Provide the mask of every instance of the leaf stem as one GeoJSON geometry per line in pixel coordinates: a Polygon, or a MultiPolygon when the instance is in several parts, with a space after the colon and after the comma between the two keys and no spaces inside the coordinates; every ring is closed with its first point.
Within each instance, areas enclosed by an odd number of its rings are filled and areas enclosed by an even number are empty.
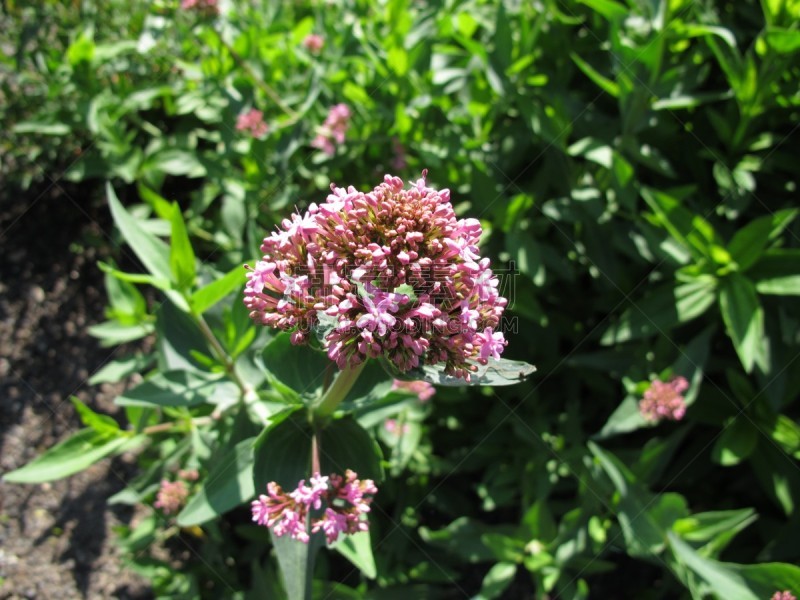
{"type": "Polygon", "coordinates": [[[211,346],[218,359],[222,362],[226,372],[231,378],[240,390],[243,399],[248,392],[248,387],[238,373],[232,358],[228,354],[222,346],[205,320],[201,315],[195,315],[197,323],[202,334],[211,346]]]}
{"type": "Polygon", "coordinates": [[[209,424],[215,420],[211,417],[201,417],[187,421],[174,421],[162,423],[146,427],[141,430],[141,433],[149,435],[168,432],[177,427],[189,424],[196,426],[209,424]]]}
{"type": "Polygon", "coordinates": [[[316,407],[314,413],[317,418],[324,418],[330,416],[352,388],[361,373],[366,365],[366,360],[353,368],[349,366],[339,372],[331,385],[324,393],[316,407]]]}

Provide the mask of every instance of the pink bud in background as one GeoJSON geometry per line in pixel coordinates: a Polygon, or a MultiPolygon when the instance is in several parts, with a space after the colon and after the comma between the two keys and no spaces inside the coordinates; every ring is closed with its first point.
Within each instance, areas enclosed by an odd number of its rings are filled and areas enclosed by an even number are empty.
{"type": "Polygon", "coordinates": [[[212,17],[219,14],[219,10],[217,0],[182,0],[181,5],[181,9],[189,11],[193,11],[205,17],[212,17]]]}
{"type": "Polygon", "coordinates": [[[303,42],[303,46],[311,52],[313,53],[317,53],[323,48],[324,44],[324,39],[322,36],[315,34],[309,34],[304,38],[303,42]]]}
{"type": "Polygon", "coordinates": [[[436,393],[435,387],[431,384],[425,381],[405,381],[395,379],[392,385],[392,390],[398,390],[407,391],[417,395],[420,402],[425,403],[436,393]]]}
{"type": "Polygon", "coordinates": [[[682,419],[686,411],[686,404],[682,393],[688,389],[688,381],[683,377],[678,376],[667,382],[657,380],[653,381],[650,387],[644,392],[644,396],[639,405],[640,412],[645,419],[656,422],[665,419],[677,421],[682,419]]]}
{"type": "Polygon", "coordinates": [[[263,112],[254,108],[246,112],[241,114],[237,117],[236,130],[242,132],[247,132],[252,136],[256,138],[260,138],[267,134],[268,129],[268,125],[263,119],[263,112]]]}
{"type": "Polygon", "coordinates": [[[162,479],[154,507],[159,508],[166,514],[173,514],[178,512],[183,506],[190,493],[183,481],[170,482],[162,479]]]}

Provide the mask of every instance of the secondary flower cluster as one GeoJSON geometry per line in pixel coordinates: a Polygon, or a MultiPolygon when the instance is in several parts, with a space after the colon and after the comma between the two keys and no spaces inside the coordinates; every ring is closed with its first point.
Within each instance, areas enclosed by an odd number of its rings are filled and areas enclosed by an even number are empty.
{"type": "Polygon", "coordinates": [[[331,107],[324,123],[318,130],[315,138],[311,143],[312,146],[321,150],[331,157],[335,152],[335,147],[334,142],[338,145],[344,143],[346,130],[349,128],[349,121],[351,114],[349,107],[345,104],[341,103],[331,107]]]}
{"type": "Polygon", "coordinates": [[[237,131],[248,132],[252,137],[259,138],[263,137],[268,131],[268,125],[263,119],[263,112],[257,109],[253,108],[247,112],[242,113],[237,117],[236,128],[237,131]]]}
{"type": "Polygon", "coordinates": [[[498,292],[498,279],[492,272],[488,258],[480,258],[477,244],[483,229],[476,219],[457,219],[450,201],[450,190],[438,191],[427,186],[424,175],[408,190],[400,178],[386,175],[383,183],[368,193],[334,187],[326,202],[311,205],[305,215],[295,214],[262,243],[263,259],[249,270],[244,301],[256,323],[291,331],[293,344],[305,343],[314,327],[325,326],[324,342],[329,356],[342,369],[360,364],[368,358],[386,357],[401,373],[424,364],[444,364],[446,373],[469,380],[469,374],[491,358],[499,358],[507,342],[498,327],[507,301],[498,292]]]}
{"type": "Polygon", "coordinates": [[[205,17],[211,17],[216,16],[219,12],[218,4],[217,0],[182,0],[181,5],[181,9],[194,11],[205,17]]]}
{"type": "Polygon", "coordinates": [[[406,391],[417,395],[420,402],[423,403],[427,402],[436,392],[435,386],[425,381],[407,381],[394,379],[391,390],[397,390],[406,391]]]}
{"type": "Polygon", "coordinates": [[[649,421],[658,421],[665,418],[676,421],[682,419],[686,411],[686,405],[682,393],[688,389],[688,382],[684,377],[678,376],[666,383],[656,379],[645,392],[643,398],[639,404],[640,413],[649,421]]]}
{"type": "Polygon", "coordinates": [[[776,591],[770,600],[798,600],[790,591],[786,590],[784,591],[776,591]]]}
{"type": "Polygon", "coordinates": [[[267,483],[267,493],[251,503],[253,521],[272,529],[276,536],[287,535],[306,544],[310,539],[307,520],[310,511],[322,511],[322,517],[310,519],[311,533],[324,532],[328,543],[336,542],[340,534],[350,534],[368,530],[368,522],[360,517],[370,512],[371,496],[378,492],[372,480],[359,480],[356,473],[348,469],[343,477],[337,474],[322,476],[318,473],[313,474],[306,486],[306,480],[301,480],[294,491],[287,493],[275,482],[267,483]]]}
{"type": "Polygon", "coordinates": [[[317,34],[309,34],[304,38],[303,42],[303,46],[308,50],[313,53],[317,53],[323,48],[324,44],[324,38],[317,34]]]}
{"type": "Polygon", "coordinates": [[[171,482],[165,478],[161,480],[154,507],[161,509],[163,513],[167,515],[177,513],[184,505],[189,495],[189,490],[186,485],[186,481],[191,482],[196,481],[199,477],[198,471],[193,470],[180,470],[178,473],[178,480],[171,482]]]}

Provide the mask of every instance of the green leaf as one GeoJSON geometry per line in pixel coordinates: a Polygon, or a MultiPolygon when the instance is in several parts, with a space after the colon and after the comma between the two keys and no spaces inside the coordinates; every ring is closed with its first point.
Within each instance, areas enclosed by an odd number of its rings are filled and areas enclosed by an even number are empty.
{"type": "Polygon", "coordinates": [[[791,590],[796,593],[800,588],[800,566],[784,563],[767,563],[743,565],[726,562],[726,566],[740,575],[746,580],[749,588],[760,598],[771,598],[775,591],[791,590]]]}
{"type": "Polygon", "coordinates": [[[610,79],[604,76],[587,62],[575,53],[570,53],[570,57],[583,73],[587,76],[604,91],[616,99],[620,96],[620,89],[619,85],[610,79]]]}
{"type": "Polygon", "coordinates": [[[149,366],[156,358],[152,355],[137,355],[114,361],[110,361],[92,375],[88,382],[91,385],[96,385],[100,383],[116,383],[129,376],[141,372],[149,366]]]}
{"type": "Polygon", "coordinates": [[[481,540],[484,545],[492,550],[497,560],[518,563],[522,562],[525,552],[525,542],[516,535],[508,535],[489,532],[482,535],[481,540]]]}
{"type": "Polygon", "coordinates": [[[93,325],[88,328],[88,332],[94,337],[100,339],[103,346],[107,347],[125,343],[143,338],[153,332],[154,328],[152,323],[146,323],[126,325],[122,324],[117,321],[107,321],[96,325],[93,325]]]}
{"type": "Polygon", "coordinates": [[[255,493],[262,493],[268,483],[273,481],[285,489],[293,490],[301,479],[309,479],[311,466],[311,450],[312,430],[304,412],[293,407],[288,410],[273,417],[273,423],[258,436],[254,444],[254,463],[253,476],[255,493]]]}
{"type": "Polygon", "coordinates": [[[312,600],[312,583],[315,559],[320,548],[324,546],[325,534],[319,533],[310,535],[310,540],[308,544],[292,539],[287,534],[278,538],[271,529],[270,534],[281,572],[288,600],[312,600]]]}
{"type": "Polygon", "coordinates": [[[238,443],[233,450],[228,452],[211,470],[203,481],[201,489],[191,499],[177,517],[177,524],[183,527],[205,523],[230,510],[252,499],[257,494],[253,482],[253,473],[254,457],[253,446],[255,438],[248,438],[238,443]]]}
{"type": "Polygon", "coordinates": [[[539,500],[528,509],[523,516],[521,524],[524,528],[527,535],[530,539],[546,542],[552,541],[557,536],[557,526],[546,501],[544,500],[539,500]]]}
{"type": "Polygon", "coordinates": [[[737,532],[756,520],[757,516],[754,510],[750,508],[736,510],[712,511],[694,514],[677,520],[672,528],[682,539],[692,542],[706,542],[721,534],[733,530],[737,532]]]}
{"type": "Polygon", "coordinates": [[[665,284],[654,289],[642,299],[636,302],[621,315],[618,322],[610,326],[603,335],[600,344],[608,346],[657,334],[664,334],[677,325],[686,323],[702,315],[716,300],[716,280],[709,278],[704,278],[675,286],[674,282],[665,284]]]}
{"type": "Polygon", "coordinates": [[[639,410],[639,400],[631,394],[624,398],[622,402],[612,414],[597,436],[597,439],[601,439],[624,433],[627,433],[642,428],[652,426],[652,423],[646,420],[641,414],[639,410]]]}
{"type": "Polygon", "coordinates": [[[588,445],[619,494],[617,515],[626,542],[627,552],[633,556],[646,556],[663,551],[665,543],[663,530],[654,518],[657,504],[653,504],[652,496],[635,484],[635,477],[617,458],[590,441],[588,445]]]}
{"type": "Polygon", "coordinates": [[[793,514],[795,503],[794,498],[800,489],[800,478],[795,470],[789,470],[785,469],[787,457],[783,452],[772,443],[764,443],[759,445],[749,458],[753,472],[762,488],[783,511],[788,516],[793,514]]]}
{"type": "Polygon", "coordinates": [[[145,441],[144,437],[130,437],[126,435],[111,437],[90,428],[81,430],[66,440],[59,443],[26,465],[3,476],[3,480],[12,483],[41,483],[65,478],[87,468],[102,459],[112,454],[128,450],[145,441]]]}
{"type": "Polygon", "coordinates": [[[485,576],[482,582],[479,598],[493,599],[499,597],[509,586],[512,582],[517,572],[517,567],[516,563],[500,562],[493,566],[485,576]]]}
{"type": "MultiPolygon", "coordinates": [[[[171,284],[169,279],[161,279],[149,274],[143,273],[129,273],[123,272],[108,264],[98,260],[98,266],[103,272],[107,274],[107,281],[114,281],[117,283],[125,283],[135,290],[135,287],[128,285],[132,283],[143,284],[147,284],[162,290],[167,291],[171,289],[171,284]]],[[[111,297],[112,290],[108,284],[106,286],[111,297]]],[[[115,297],[109,299],[113,302],[119,298],[115,293],[115,297]]]]}
{"type": "Polygon", "coordinates": [[[732,466],[737,464],[749,457],[756,447],[759,436],[759,431],[746,415],[741,415],[725,428],[715,442],[711,455],[713,461],[724,466],[732,466]]]}
{"type": "Polygon", "coordinates": [[[800,32],[796,28],[792,29],[777,27],[769,27],[762,34],[764,40],[769,47],[775,52],[779,54],[792,54],[800,50],[800,32]]]}
{"type": "Polygon", "coordinates": [[[301,394],[313,394],[322,388],[326,375],[326,371],[334,365],[324,352],[314,350],[306,346],[298,346],[291,344],[289,333],[281,333],[274,337],[264,349],[262,354],[266,368],[281,382],[301,394]]]}
{"type": "Polygon", "coordinates": [[[477,521],[472,520],[467,517],[459,517],[444,528],[434,531],[422,526],[419,530],[420,537],[429,544],[443,548],[468,563],[475,563],[494,560],[494,553],[482,543],[481,536],[492,529],[477,521]]]}
{"type": "Polygon", "coordinates": [[[159,194],[142,183],[138,183],[137,188],[140,198],[152,207],[157,216],[160,218],[168,221],[172,219],[173,213],[173,205],[167,200],[159,194]]]}
{"type": "Polygon", "coordinates": [[[798,209],[787,209],[755,219],[736,232],[728,246],[728,251],[733,259],[738,263],[740,271],[745,271],[760,258],[769,241],[776,239],[798,214],[798,209]]]}
{"type": "Polygon", "coordinates": [[[189,371],[175,370],[158,374],[135,387],[126,391],[115,399],[116,404],[123,406],[142,406],[146,407],[161,406],[190,407],[208,402],[221,378],[220,375],[203,374],[189,371]]]}
{"type": "Polygon", "coordinates": [[[800,295],[800,249],[772,249],[765,252],[751,270],[749,274],[754,280],[758,292],[762,294],[787,295],[800,295]]]}
{"type": "Polygon", "coordinates": [[[359,569],[364,576],[370,579],[375,579],[377,575],[377,569],[371,543],[371,539],[369,530],[350,535],[346,535],[342,536],[334,543],[330,547],[338,552],[359,569]]]}
{"type": "Polygon", "coordinates": [[[720,308],[727,332],[732,341],[743,366],[749,374],[755,364],[765,373],[769,372],[769,353],[768,342],[764,326],[764,313],[756,293],[755,287],[749,279],[737,273],[733,273],[724,279],[720,290],[719,301],[720,308]]]}
{"type": "Polygon", "coordinates": [[[204,374],[206,368],[203,363],[195,358],[195,353],[201,353],[207,356],[212,356],[207,341],[201,332],[195,319],[169,301],[165,301],[161,304],[156,312],[156,327],[158,334],[156,341],[158,367],[161,371],[182,370],[193,370],[204,374]]]}
{"type": "Polygon", "coordinates": [[[196,258],[186,228],[180,208],[176,202],[172,206],[171,227],[170,268],[178,290],[188,290],[193,287],[196,275],[196,258]]]}
{"type": "Polygon", "coordinates": [[[320,444],[320,467],[324,474],[333,473],[343,474],[347,468],[355,471],[360,479],[372,479],[377,485],[383,480],[382,457],[380,448],[371,435],[351,416],[347,416],[330,423],[322,430],[320,444]]]}
{"type": "Polygon", "coordinates": [[[506,359],[489,359],[487,365],[475,365],[478,369],[472,373],[468,382],[464,379],[446,374],[444,365],[424,365],[402,373],[395,372],[391,365],[382,364],[393,377],[406,381],[413,381],[422,380],[433,384],[451,387],[478,386],[502,386],[513,385],[521,382],[536,371],[536,367],[525,362],[506,359]]]}
{"type": "Polygon", "coordinates": [[[667,533],[670,547],[676,558],[689,569],[708,586],[708,592],[713,592],[717,597],[741,600],[762,600],[749,589],[743,577],[723,563],[710,559],[704,558],[672,532],[667,533]]]}
{"type": "Polygon", "coordinates": [[[192,178],[203,177],[207,171],[194,152],[173,148],[166,148],[148,157],[147,161],[142,167],[142,171],[151,171],[170,175],[185,176],[192,178]]]}
{"type": "Polygon", "coordinates": [[[800,426],[796,421],[789,417],[783,414],[775,416],[773,421],[765,426],[769,433],[770,437],[778,443],[785,452],[795,458],[800,458],[800,426]]]}
{"type": "Polygon", "coordinates": [[[116,436],[121,432],[118,424],[112,417],[96,413],[73,395],[70,399],[75,407],[84,425],[96,431],[101,434],[111,436],[116,436]]]}
{"type": "Polygon", "coordinates": [[[723,242],[718,236],[709,222],[700,215],[696,214],[684,207],[679,199],[665,192],[643,187],[641,191],[641,195],[654,212],[658,223],[668,231],[672,237],[687,249],[695,259],[706,258],[719,263],[719,251],[724,249],[723,242]]]}
{"type": "Polygon", "coordinates": [[[123,237],[148,271],[158,279],[171,280],[171,270],[169,256],[169,247],[159,239],[146,231],[137,219],[130,215],[118,200],[113,188],[109,182],[106,187],[108,201],[115,222],[123,237]]]}
{"type": "Polygon", "coordinates": [[[246,272],[243,267],[237,266],[223,276],[215,280],[193,293],[191,299],[191,305],[192,309],[195,314],[202,314],[221,300],[238,288],[244,285],[246,278],[246,272]]]}
{"type": "Polygon", "coordinates": [[[15,124],[11,130],[15,133],[33,133],[41,135],[49,135],[61,137],[69,134],[71,130],[67,124],[61,123],[54,123],[32,122],[28,121],[15,124]]]}

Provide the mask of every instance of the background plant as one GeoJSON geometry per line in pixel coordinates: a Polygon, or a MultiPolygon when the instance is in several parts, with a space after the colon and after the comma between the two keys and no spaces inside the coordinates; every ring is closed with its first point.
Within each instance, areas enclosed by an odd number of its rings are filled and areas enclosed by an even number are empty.
{"type": "Polygon", "coordinates": [[[487,232],[483,252],[517,272],[509,294],[519,330],[506,355],[536,363],[540,373],[527,383],[498,391],[441,389],[428,404],[383,384],[363,408],[352,398],[360,426],[378,435],[387,473],[372,516],[372,549],[321,555],[316,585],[348,598],[396,592],[424,596],[557,594],[567,598],[648,593],[656,597],[768,598],[775,590],[800,590],[794,541],[798,533],[798,314],[800,229],[796,220],[799,4],[788,0],[725,2],[397,2],[223,3],[216,18],[179,8],[178,2],[142,3],[115,12],[114,3],[42,4],[35,22],[67,24],[39,42],[29,34],[33,9],[10,6],[6,16],[17,52],[4,59],[4,117],[15,141],[2,154],[21,184],[58,170],[89,185],[106,180],[120,244],[117,264],[106,264],[109,320],[92,330],[108,346],[152,336],[155,352],[116,358],[92,379],[97,383],[142,373],[147,380],[119,397],[127,426],[78,406],[87,429],[8,479],[42,482],[131,447],[141,448],[142,475],[113,500],[153,505],[159,481],[183,468],[200,470],[187,505],[173,520],[155,510],[135,528],[120,533],[134,566],[151,576],[157,592],[217,596],[273,591],[277,566],[266,536],[248,525],[250,442],[269,417],[300,401],[323,365],[251,326],[239,299],[244,264],[258,257],[261,237],[289,212],[321,199],[331,181],[370,188],[387,171],[412,179],[425,167],[437,187],[451,187],[459,215],[480,218],[487,232]],[[688,378],[687,415],[678,423],[649,424],[636,409],[650,379],[688,378]],[[352,112],[344,143],[330,156],[310,146],[331,107],[341,102],[352,112]],[[190,543],[198,559],[177,571],[156,559],[148,548],[179,538],[190,543]],[[263,111],[269,132],[257,139],[235,129],[236,118],[253,108],[263,111]],[[409,426],[394,436],[383,426],[387,417],[409,426]],[[318,52],[302,44],[314,32],[325,44],[318,52]]]}

